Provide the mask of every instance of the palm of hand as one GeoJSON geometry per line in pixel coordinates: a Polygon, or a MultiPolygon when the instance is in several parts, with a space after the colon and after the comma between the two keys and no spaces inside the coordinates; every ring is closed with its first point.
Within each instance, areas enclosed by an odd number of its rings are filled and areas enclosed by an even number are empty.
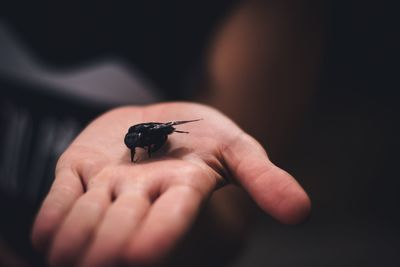
{"type": "Polygon", "coordinates": [[[170,251],[182,235],[188,230],[203,203],[215,189],[225,184],[231,177],[244,186],[262,208],[277,218],[290,223],[299,220],[309,210],[309,202],[307,197],[292,177],[269,162],[262,147],[222,114],[208,107],[187,103],[170,103],[143,107],[131,107],[117,109],[107,113],[96,120],[83,131],[59,160],[54,184],[40,211],[33,232],[33,240],[37,247],[47,247],[50,251],[50,262],[56,265],[76,263],[86,266],[102,266],[122,260],[132,263],[157,261],[170,251]],[[139,163],[131,164],[129,151],[122,141],[130,125],[149,121],[162,122],[203,118],[204,120],[178,127],[190,134],[175,133],[169,136],[169,140],[150,160],[144,151],[137,153],[139,163]]]}

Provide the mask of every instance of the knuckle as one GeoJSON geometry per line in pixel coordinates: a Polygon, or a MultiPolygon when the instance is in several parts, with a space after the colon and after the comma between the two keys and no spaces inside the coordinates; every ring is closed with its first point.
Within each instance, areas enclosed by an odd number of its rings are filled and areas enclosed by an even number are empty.
{"type": "Polygon", "coordinates": [[[85,211],[96,214],[102,212],[105,208],[108,205],[100,201],[99,202],[93,201],[83,201],[79,204],[78,208],[85,211]]]}
{"type": "Polygon", "coordinates": [[[55,170],[56,174],[63,171],[63,170],[67,169],[72,165],[70,165],[73,161],[70,156],[67,152],[63,152],[58,159],[57,163],[56,164],[55,170]]]}
{"type": "Polygon", "coordinates": [[[78,161],[78,160],[74,162],[74,166],[83,177],[86,178],[94,176],[102,170],[104,165],[100,163],[96,157],[85,157],[85,158],[78,161]]]}
{"type": "Polygon", "coordinates": [[[116,180],[119,176],[120,172],[116,169],[112,167],[101,167],[101,170],[91,171],[82,176],[82,178],[86,186],[87,190],[89,190],[99,188],[110,188],[110,186],[114,184],[116,180]]]}
{"type": "Polygon", "coordinates": [[[53,202],[53,203],[58,201],[62,202],[66,202],[62,200],[64,200],[73,197],[77,196],[76,190],[70,186],[69,185],[61,184],[54,184],[51,189],[52,197],[51,201],[53,202]]]}
{"type": "Polygon", "coordinates": [[[104,165],[102,160],[100,160],[96,151],[93,151],[93,148],[89,148],[84,146],[78,145],[72,145],[63,153],[62,153],[57,162],[56,167],[56,172],[61,171],[65,169],[71,169],[83,176],[92,176],[101,170],[104,165]]]}

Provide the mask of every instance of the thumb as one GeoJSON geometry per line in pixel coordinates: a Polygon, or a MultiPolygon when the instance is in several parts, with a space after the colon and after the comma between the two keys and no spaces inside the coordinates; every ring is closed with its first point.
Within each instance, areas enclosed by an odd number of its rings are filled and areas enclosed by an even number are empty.
{"type": "Polygon", "coordinates": [[[311,209],[311,203],[309,198],[306,193],[294,178],[285,171],[274,165],[269,159],[265,151],[259,143],[253,138],[247,134],[243,133],[238,137],[228,146],[223,149],[222,154],[225,161],[230,171],[238,183],[243,186],[260,208],[271,215],[278,220],[287,224],[294,224],[299,223],[307,217],[311,209]]]}

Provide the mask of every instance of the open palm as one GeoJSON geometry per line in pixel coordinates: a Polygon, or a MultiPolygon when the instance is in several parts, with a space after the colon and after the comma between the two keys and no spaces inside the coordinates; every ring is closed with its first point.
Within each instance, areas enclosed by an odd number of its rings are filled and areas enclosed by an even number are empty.
{"type": "Polygon", "coordinates": [[[305,192],[291,176],[271,163],[261,145],[226,117],[210,107],[191,103],[165,103],[142,107],[126,107],[113,110],[103,115],[90,124],[76,139],[60,158],[57,165],[55,181],[38,214],[33,231],[33,241],[36,247],[47,250],[51,264],[59,266],[79,265],[84,266],[112,266],[120,262],[131,263],[153,263],[159,261],[172,249],[193,223],[202,206],[214,190],[230,182],[242,185],[262,209],[284,223],[295,223],[300,221],[309,213],[310,203],[305,192]],[[189,134],[177,133],[170,135],[166,144],[149,159],[145,150],[137,149],[137,163],[131,163],[129,150],[123,142],[125,134],[130,126],[144,122],[163,122],[181,120],[200,119],[204,120],[177,126],[179,130],[191,132],[189,134]]]}

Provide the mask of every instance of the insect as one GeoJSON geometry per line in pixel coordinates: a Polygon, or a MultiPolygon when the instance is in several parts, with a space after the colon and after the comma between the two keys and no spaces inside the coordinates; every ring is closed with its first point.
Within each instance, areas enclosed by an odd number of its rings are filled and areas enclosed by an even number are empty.
{"type": "Polygon", "coordinates": [[[198,119],[194,120],[176,121],[163,123],[157,122],[150,122],[137,124],[130,127],[127,134],[125,135],[124,142],[131,152],[131,162],[136,162],[134,161],[135,151],[136,147],[140,147],[144,149],[147,149],[149,158],[151,158],[151,153],[155,152],[161,148],[166,142],[169,135],[175,132],[180,133],[188,133],[190,132],[176,130],[174,126],[191,122],[198,121],[202,119],[198,119]]]}

